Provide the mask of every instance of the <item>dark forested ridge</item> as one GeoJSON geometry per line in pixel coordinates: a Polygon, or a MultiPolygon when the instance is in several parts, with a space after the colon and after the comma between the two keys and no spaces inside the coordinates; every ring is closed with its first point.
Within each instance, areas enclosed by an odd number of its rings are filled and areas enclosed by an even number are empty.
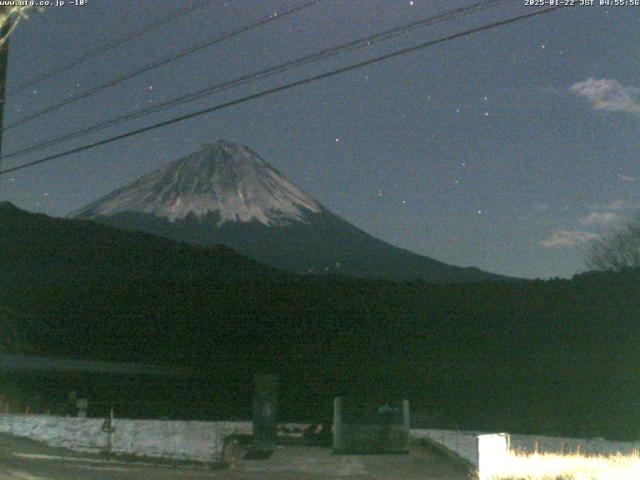
{"type": "MultiPolygon", "coordinates": [[[[196,373],[198,387],[167,394],[167,388],[144,392],[172,398],[172,402],[223,399],[233,415],[242,416],[249,412],[251,373],[266,370],[281,374],[283,413],[293,419],[327,414],[332,396],[338,393],[402,396],[410,399],[416,423],[427,417],[431,426],[631,438],[640,436],[640,410],[635,406],[640,395],[640,272],[631,270],[613,274],[584,274],[568,280],[450,285],[354,279],[343,277],[308,277],[286,274],[264,267],[222,247],[194,247],[137,233],[127,233],[88,221],[62,220],[26,213],[6,204],[0,207],[0,304],[41,323],[19,332],[32,351],[43,354],[186,365],[196,373]]],[[[123,389],[110,395],[127,395],[123,389]]],[[[205,408],[196,415],[209,416],[205,408]]]]}

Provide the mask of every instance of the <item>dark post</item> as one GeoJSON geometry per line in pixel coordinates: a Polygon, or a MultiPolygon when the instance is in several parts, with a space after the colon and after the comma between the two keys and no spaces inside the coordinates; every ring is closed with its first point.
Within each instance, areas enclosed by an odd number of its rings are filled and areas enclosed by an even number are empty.
{"type": "MultiPolygon", "coordinates": [[[[0,171],[2,168],[2,139],[4,128],[4,123],[3,121],[4,115],[6,74],[8,61],[9,49],[9,38],[8,34],[13,23],[10,17],[4,24],[0,30],[0,38],[4,39],[4,43],[0,47],[0,171]]],[[[5,15],[11,7],[3,6],[5,7],[0,7],[0,15],[5,15]]]]}
{"type": "Polygon", "coordinates": [[[110,457],[113,453],[113,435],[115,430],[114,425],[114,412],[112,408],[108,417],[104,421],[102,427],[102,431],[108,433],[108,453],[110,457]]]}
{"type": "Polygon", "coordinates": [[[255,374],[254,379],[253,418],[253,448],[256,450],[265,450],[272,451],[276,450],[277,432],[278,410],[278,376],[267,374],[255,374]]]}
{"type": "Polygon", "coordinates": [[[87,417],[88,405],[88,399],[86,398],[78,398],[76,401],[77,413],[77,417],[81,418],[85,418],[87,417]]]}

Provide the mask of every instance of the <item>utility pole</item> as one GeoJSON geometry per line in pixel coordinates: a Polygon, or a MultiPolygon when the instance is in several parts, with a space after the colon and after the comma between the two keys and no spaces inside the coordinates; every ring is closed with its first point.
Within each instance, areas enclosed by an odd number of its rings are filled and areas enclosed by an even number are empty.
{"type": "Polygon", "coordinates": [[[22,19],[27,19],[26,12],[33,8],[32,6],[0,6],[0,100],[0,171],[2,168],[2,138],[4,131],[4,113],[7,72],[8,59],[9,55],[9,39],[14,29],[22,19]]]}
{"type": "Polygon", "coordinates": [[[6,80],[6,76],[9,52],[9,34],[11,30],[13,22],[10,10],[12,7],[4,6],[0,8],[0,17],[5,19],[0,30],[0,41],[4,40],[0,47],[0,171],[2,168],[2,139],[4,131],[4,110],[5,102],[6,80]]]}

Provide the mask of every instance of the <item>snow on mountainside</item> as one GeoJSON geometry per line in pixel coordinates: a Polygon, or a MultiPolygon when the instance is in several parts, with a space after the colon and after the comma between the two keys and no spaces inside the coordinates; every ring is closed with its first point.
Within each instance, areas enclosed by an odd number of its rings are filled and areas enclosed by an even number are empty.
{"type": "Polygon", "coordinates": [[[300,190],[282,174],[273,168],[247,147],[219,140],[214,144],[207,144],[195,153],[169,163],[73,214],[85,218],[110,217],[123,212],[138,212],[165,218],[172,222],[183,219],[192,212],[199,219],[211,213],[219,216],[218,227],[227,222],[258,222],[267,226],[288,224],[294,221],[304,221],[305,212],[320,213],[323,209],[320,204],[300,190]]]}

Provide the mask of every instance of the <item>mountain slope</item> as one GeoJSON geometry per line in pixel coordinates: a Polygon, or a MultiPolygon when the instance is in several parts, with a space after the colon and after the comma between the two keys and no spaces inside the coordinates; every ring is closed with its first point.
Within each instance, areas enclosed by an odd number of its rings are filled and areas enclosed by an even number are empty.
{"type": "MultiPolygon", "coordinates": [[[[0,206],[0,306],[22,313],[34,321],[17,323],[19,341],[32,345],[36,354],[97,357],[105,359],[128,360],[139,355],[152,355],[160,344],[164,345],[159,363],[171,357],[172,347],[182,345],[182,353],[190,351],[188,338],[202,334],[209,342],[215,339],[216,331],[238,316],[234,308],[253,305],[252,293],[258,286],[266,284],[276,286],[282,282],[295,281],[295,276],[266,267],[223,246],[194,246],[138,232],[127,232],[91,221],[68,220],[28,213],[4,201],[0,206]],[[217,297],[217,303],[202,311],[201,304],[217,297]],[[231,288],[238,288],[243,294],[236,296],[228,294],[231,288]]],[[[7,323],[0,330],[11,332],[12,325],[7,323]]]]}
{"type": "Polygon", "coordinates": [[[102,278],[117,281],[148,276],[170,279],[181,278],[191,278],[196,271],[207,278],[218,281],[241,281],[246,279],[277,278],[283,274],[240,255],[224,246],[203,247],[188,245],[138,232],[126,232],[98,223],[53,218],[45,215],[28,213],[7,202],[1,202],[0,207],[0,268],[0,280],[6,286],[8,282],[47,284],[62,280],[68,282],[102,278]]]}
{"type": "Polygon", "coordinates": [[[475,268],[462,268],[443,263],[388,244],[375,238],[335,215],[297,187],[283,175],[245,146],[220,141],[215,144],[203,146],[198,152],[163,166],[80,210],[74,217],[91,219],[127,230],[141,231],[177,240],[203,245],[224,244],[254,259],[274,267],[300,273],[339,273],[353,276],[387,278],[396,280],[421,279],[436,283],[506,280],[506,277],[483,272],[475,268]]]}

